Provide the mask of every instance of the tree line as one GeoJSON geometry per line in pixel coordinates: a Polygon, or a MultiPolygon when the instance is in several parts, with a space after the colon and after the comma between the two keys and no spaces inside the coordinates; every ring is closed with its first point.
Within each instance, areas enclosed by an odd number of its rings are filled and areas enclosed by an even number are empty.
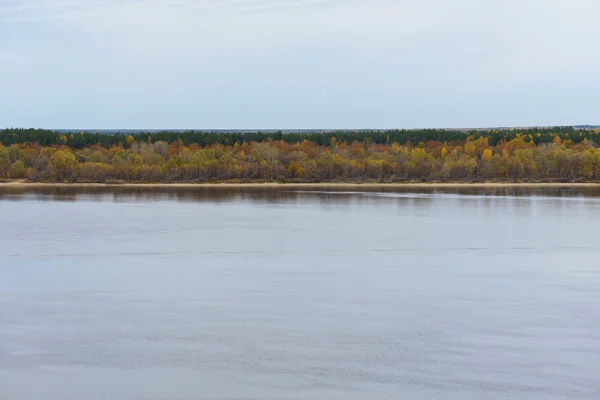
{"type": "Polygon", "coordinates": [[[298,182],[369,182],[435,181],[446,182],[513,181],[585,182],[600,181],[600,141],[596,141],[599,131],[559,128],[504,131],[483,131],[471,132],[426,130],[422,131],[343,132],[317,133],[252,133],[168,132],[131,134],[64,133],[40,130],[5,130],[0,132],[0,178],[55,182],[204,182],[219,181],[240,182],[263,181],[298,182]]]}
{"type": "Polygon", "coordinates": [[[226,146],[242,143],[274,141],[283,141],[293,144],[309,141],[319,145],[328,145],[333,138],[338,142],[368,141],[377,144],[388,144],[397,143],[401,144],[434,141],[446,142],[457,141],[464,141],[468,138],[476,139],[481,137],[487,138],[490,145],[494,146],[503,141],[514,140],[519,134],[526,141],[531,141],[537,145],[552,142],[557,135],[564,141],[579,143],[585,140],[600,141],[600,130],[578,129],[571,127],[556,127],[554,128],[504,129],[472,130],[468,131],[437,129],[403,130],[359,130],[353,131],[347,130],[319,132],[249,132],[180,131],[140,132],[132,134],[119,132],[112,134],[97,132],[66,132],[38,129],[8,129],[0,130],[0,142],[6,146],[14,144],[37,143],[43,146],[65,145],[73,149],[81,149],[93,145],[101,145],[105,147],[125,143],[130,135],[136,142],[161,141],[172,143],[181,141],[186,146],[193,144],[206,145],[221,144],[226,146]]]}

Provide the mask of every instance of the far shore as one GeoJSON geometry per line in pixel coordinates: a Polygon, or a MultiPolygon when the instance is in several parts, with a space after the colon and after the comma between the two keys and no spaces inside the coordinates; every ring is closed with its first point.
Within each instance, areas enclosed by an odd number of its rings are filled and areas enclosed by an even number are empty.
{"type": "Polygon", "coordinates": [[[282,188],[305,189],[323,188],[340,189],[353,189],[358,190],[362,189],[393,188],[571,188],[600,187],[600,183],[558,183],[482,182],[473,183],[453,182],[430,182],[418,183],[414,182],[400,183],[379,183],[375,182],[353,183],[324,182],[316,183],[279,183],[275,182],[253,183],[230,183],[226,182],[220,183],[213,182],[207,183],[50,183],[15,181],[0,182],[0,189],[20,187],[25,188],[121,188],[160,188],[164,189],[173,188],[282,188]]]}

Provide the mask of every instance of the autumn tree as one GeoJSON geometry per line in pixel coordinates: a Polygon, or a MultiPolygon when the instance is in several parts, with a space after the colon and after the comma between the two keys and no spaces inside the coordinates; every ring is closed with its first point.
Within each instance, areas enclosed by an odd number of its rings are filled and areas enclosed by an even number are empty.
{"type": "Polygon", "coordinates": [[[65,150],[57,150],[51,157],[49,162],[49,166],[52,174],[55,180],[69,180],[77,169],[78,165],[77,160],[72,152],[65,150]]]}

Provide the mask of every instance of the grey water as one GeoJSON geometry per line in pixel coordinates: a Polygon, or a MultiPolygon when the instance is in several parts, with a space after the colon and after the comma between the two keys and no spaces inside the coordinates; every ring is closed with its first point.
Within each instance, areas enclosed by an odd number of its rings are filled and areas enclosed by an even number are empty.
{"type": "Polygon", "coordinates": [[[0,400],[200,399],[344,399],[600,399],[600,194],[597,189],[482,189],[343,192],[272,189],[129,189],[48,189],[0,188],[0,400]]]}

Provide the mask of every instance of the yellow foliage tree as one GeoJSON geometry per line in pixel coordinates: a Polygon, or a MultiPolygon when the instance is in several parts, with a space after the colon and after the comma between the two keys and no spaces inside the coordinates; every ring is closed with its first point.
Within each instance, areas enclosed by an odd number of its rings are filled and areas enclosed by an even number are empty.
{"type": "Polygon", "coordinates": [[[59,150],[53,154],[49,161],[49,165],[52,172],[55,178],[61,180],[65,180],[69,179],[78,167],[78,163],[76,158],[74,154],[67,150],[59,150]]]}
{"type": "Polygon", "coordinates": [[[490,162],[492,158],[493,153],[491,149],[485,149],[483,152],[482,156],[482,160],[486,162],[490,162]]]}

